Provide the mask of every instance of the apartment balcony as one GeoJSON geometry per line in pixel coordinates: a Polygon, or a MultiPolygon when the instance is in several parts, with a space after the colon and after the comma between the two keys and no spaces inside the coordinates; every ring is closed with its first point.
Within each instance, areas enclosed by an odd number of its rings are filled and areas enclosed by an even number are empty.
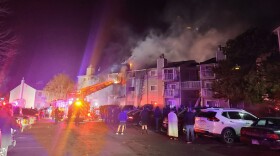
{"type": "Polygon", "coordinates": [[[203,79],[215,79],[215,75],[213,71],[200,71],[200,78],[203,79]]]}
{"type": "Polygon", "coordinates": [[[164,92],[164,97],[167,98],[175,98],[179,97],[179,90],[177,89],[165,89],[164,92]]]}
{"type": "Polygon", "coordinates": [[[199,90],[201,88],[200,81],[184,81],[186,82],[182,82],[181,85],[181,89],[184,90],[199,90]]]}
{"type": "Polygon", "coordinates": [[[163,78],[162,77],[163,81],[170,81],[168,82],[173,81],[178,81],[179,79],[177,78],[179,77],[172,73],[164,73],[163,78]]]}
{"type": "Polygon", "coordinates": [[[211,89],[207,88],[203,88],[201,92],[201,96],[204,97],[212,97],[213,95],[213,91],[211,89]]]}

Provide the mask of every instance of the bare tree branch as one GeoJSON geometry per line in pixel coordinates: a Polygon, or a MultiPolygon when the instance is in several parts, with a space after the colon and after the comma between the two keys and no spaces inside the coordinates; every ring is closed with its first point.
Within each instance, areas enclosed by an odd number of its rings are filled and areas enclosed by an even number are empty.
{"type": "Polygon", "coordinates": [[[6,77],[8,77],[6,75],[9,69],[10,61],[15,55],[16,54],[17,38],[14,34],[11,27],[9,26],[6,20],[10,14],[10,12],[7,4],[8,0],[0,0],[0,87],[2,87],[4,85],[6,77]]]}

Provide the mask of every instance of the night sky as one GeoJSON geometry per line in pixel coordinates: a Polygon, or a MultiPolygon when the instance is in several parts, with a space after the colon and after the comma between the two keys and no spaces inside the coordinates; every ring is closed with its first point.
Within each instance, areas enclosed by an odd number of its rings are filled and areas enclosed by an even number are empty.
{"type": "Polygon", "coordinates": [[[10,22],[18,38],[19,44],[17,51],[18,53],[10,67],[10,73],[7,73],[6,84],[2,90],[9,90],[20,84],[20,81],[23,77],[28,84],[37,89],[42,89],[49,80],[55,75],[59,73],[65,73],[75,80],[77,76],[85,74],[85,69],[91,63],[99,73],[105,73],[114,71],[121,63],[133,61],[135,69],[143,67],[152,63],[163,53],[169,61],[180,61],[193,59],[199,62],[214,57],[215,51],[218,45],[223,45],[228,39],[233,38],[247,29],[254,26],[262,27],[272,30],[280,24],[280,0],[274,0],[180,0],[116,0],[114,1],[104,0],[10,0],[9,5],[11,12],[10,22]]]}

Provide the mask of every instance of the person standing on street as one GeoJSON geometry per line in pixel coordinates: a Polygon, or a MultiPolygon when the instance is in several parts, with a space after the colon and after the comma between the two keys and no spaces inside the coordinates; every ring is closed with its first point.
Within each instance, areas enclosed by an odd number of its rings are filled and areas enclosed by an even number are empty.
{"type": "Polygon", "coordinates": [[[190,138],[191,137],[189,136],[190,134],[193,142],[195,139],[194,132],[195,116],[195,112],[194,112],[195,110],[192,111],[191,108],[187,108],[187,111],[184,116],[184,123],[186,130],[186,139],[187,143],[191,143],[190,138]]]}
{"type": "Polygon", "coordinates": [[[178,119],[176,114],[175,113],[175,108],[173,108],[168,114],[168,135],[170,138],[171,139],[178,140],[178,119]]]}
{"type": "Polygon", "coordinates": [[[159,107],[157,106],[155,109],[154,113],[155,123],[155,130],[158,131],[159,129],[159,124],[162,117],[162,113],[159,107]]]}
{"type": "Polygon", "coordinates": [[[57,124],[59,120],[59,108],[57,107],[56,106],[54,114],[55,116],[55,124],[57,124]]]}
{"type": "Polygon", "coordinates": [[[147,135],[148,134],[147,127],[149,120],[149,116],[148,107],[144,107],[140,114],[142,127],[142,131],[141,134],[144,134],[145,131],[147,135]]]}
{"type": "Polygon", "coordinates": [[[116,134],[118,135],[120,132],[121,129],[121,135],[125,134],[124,133],[124,130],[126,126],[127,116],[126,112],[123,110],[119,113],[118,117],[119,121],[119,123],[118,128],[116,134]]]}

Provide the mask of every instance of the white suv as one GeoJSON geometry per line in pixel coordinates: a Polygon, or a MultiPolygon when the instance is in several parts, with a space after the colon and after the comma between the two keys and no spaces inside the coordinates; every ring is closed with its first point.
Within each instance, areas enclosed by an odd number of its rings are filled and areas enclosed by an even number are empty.
{"type": "Polygon", "coordinates": [[[230,144],[234,142],[237,136],[240,136],[240,129],[243,127],[247,127],[251,125],[257,118],[257,117],[246,111],[241,109],[225,108],[206,108],[208,109],[203,109],[199,112],[195,118],[195,122],[194,129],[196,133],[196,134],[200,135],[201,134],[212,135],[221,137],[224,142],[228,144],[230,144]]]}

